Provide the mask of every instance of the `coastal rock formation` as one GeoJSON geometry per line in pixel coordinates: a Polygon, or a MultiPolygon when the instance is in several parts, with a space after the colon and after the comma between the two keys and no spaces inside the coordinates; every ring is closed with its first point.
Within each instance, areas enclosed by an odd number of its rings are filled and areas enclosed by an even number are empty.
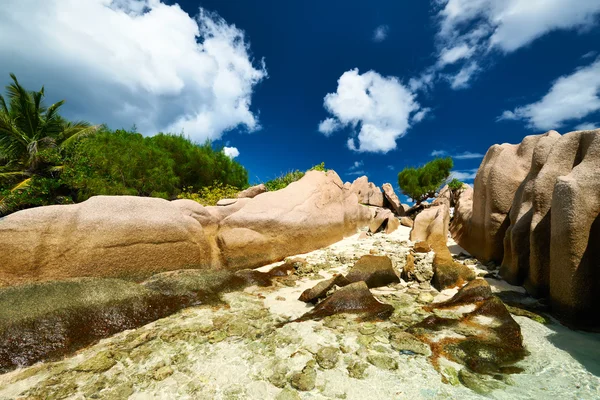
{"type": "Polygon", "coordinates": [[[557,135],[554,130],[542,135],[533,135],[525,137],[521,143],[517,145],[508,144],[494,145],[487,152],[476,175],[473,192],[466,190],[459,196],[453,231],[456,240],[465,250],[485,263],[490,261],[501,262],[503,254],[503,239],[509,224],[507,217],[512,204],[516,191],[529,172],[534,149],[540,140],[548,136],[557,135]],[[467,197],[472,195],[473,202],[471,211],[464,214],[462,212],[469,201],[467,197]],[[461,197],[467,198],[463,203],[461,197]]]}
{"type": "Polygon", "coordinates": [[[356,232],[357,228],[368,225],[371,215],[367,208],[358,204],[356,195],[344,189],[341,181],[335,172],[310,171],[300,180],[279,191],[265,193],[253,199],[241,198],[227,206],[205,207],[190,200],[167,201],[162,199],[125,196],[97,196],[79,204],[42,207],[21,211],[0,219],[0,242],[4,245],[0,256],[0,286],[79,277],[118,277],[142,279],[157,272],[187,268],[205,269],[220,268],[236,269],[252,268],[326,246],[356,232]]]}
{"type": "Polygon", "coordinates": [[[287,256],[303,253],[326,246],[356,232],[357,228],[368,224],[371,216],[368,208],[360,205],[352,191],[345,190],[339,176],[334,172],[309,171],[303,178],[278,191],[265,193],[251,200],[242,208],[221,221],[217,238],[222,264],[230,269],[252,268],[281,260],[287,256]]]}
{"type": "Polygon", "coordinates": [[[400,280],[393,269],[392,262],[389,257],[385,256],[364,255],[359,259],[349,271],[345,278],[350,282],[355,282],[364,281],[369,288],[373,288],[387,285],[393,283],[398,283],[400,280]]]}
{"type": "Polygon", "coordinates": [[[500,274],[513,284],[524,284],[529,292],[540,297],[549,296],[553,311],[563,320],[583,326],[599,326],[598,311],[600,300],[597,290],[600,280],[600,255],[598,248],[600,237],[600,130],[571,132],[562,136],[553,131],[540,135],[526,137],[520,145],[493,146],[488,152],[477,175],[473,191],[465,190],[459,199],[452,228],[456,240],[462,247],[483,261],[492,260],[501,264],[500,274]]]}
{"type": "Polygon", "coordinates": [[[399,216],[405,216],[405,210],[404,206],[400,201],[397,195],[396,195],[392,186],[389,182],[382,185],[383,193],[392,210],[399,216]]]}
{"type": "Polygon", "coordinates": [[[363,176],[358,178],[351,184],[350,189],[351,192],[357,195],[360,204],[382,207],[384,206],[384,197],[381,189],[371,182],[369,182],[367,176],[363,176]]]}
{"type": "Polygon", "coordinates": [[[198,268],[211,268],[217,265],[218,261],[201,224],[186,213],[203,212],[201,205],[191,201],[170,202],[162,199],[125,196],[96,196],[80,204],[40,207],[14,213],[0,220],[0,240],[3,248],[0,254],[0,284],[9,285],[37,281],[58,280],[73,277],[144,277],[154,272],[184,268],[189,265],[198,268]],[[186,207],[185,213],[179,208],[180,204],[186,207]]]}
{"type": "Polygon", "coordinates": [[[264,184],[260,184],[258,185],[252,186],[238,193],[237,197],[240,198],[253,198],[260,194],[267,192],[267,188],[264,184]]]}

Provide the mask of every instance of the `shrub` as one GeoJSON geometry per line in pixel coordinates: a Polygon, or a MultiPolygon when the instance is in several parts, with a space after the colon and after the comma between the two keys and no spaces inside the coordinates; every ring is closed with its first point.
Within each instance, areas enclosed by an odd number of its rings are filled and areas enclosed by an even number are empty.
{"type": "MultiPolygon", "coordinates": [[[[281,175],[278,177],[264,183],[268,191],[274,191],[282,189],[286,187],[290,184],[302,178],[305,174],[305,172],[295,170],[281,175]]],[[[307,171],[311,171],[313,170],[326,172],[325,163],[323,162],[313,166],[307,171]]]]}
{"type": "Polygon", "coordinates": [[[193,200],[205,206],[215,206],[219,200],[227,198],[236,198],[239,188],[216,181],[210,186],[204,187],[197,192],[194,192],[191,186],[184,189],[176,198],[183,199],[188,199],[193,200]]]}
{"type": "Polygon", "coordinates": [[[398,174],[398,184],[403,193],[411,198],[418,204],[429,198],[434,197],[439,188],[448,178],[453,165],[452,157],[437,158],[418,168],[410,167],[406,168],[398,174]]]}
{"type": "Polygon", "coordinates": [[[449,190],[456,191],[462,189],[462,188],[464,185],[464,183],[459,180],[455,178],[448,183],[449,190]]]}

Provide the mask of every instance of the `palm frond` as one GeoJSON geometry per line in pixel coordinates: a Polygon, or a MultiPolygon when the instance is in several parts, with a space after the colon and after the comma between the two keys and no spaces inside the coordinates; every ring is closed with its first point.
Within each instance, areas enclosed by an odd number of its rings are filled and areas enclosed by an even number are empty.
{"type": "Polygon", "coordinates": [[[62,148],[68,147],[79,139],[96,133],[101,127],[101,125],[90,125],[86,122],[80,121],[75,123],[67,123],[62,135],[64,139],[61,144],[62,148]]]}
{"type": "Polygon", "coordinates": [[[11,189],[11,192],[16,192],[14,191],[22,190],[26,188],[31,184],[32,179],[31,177],[22,181],[15,186],[11,189]]]}

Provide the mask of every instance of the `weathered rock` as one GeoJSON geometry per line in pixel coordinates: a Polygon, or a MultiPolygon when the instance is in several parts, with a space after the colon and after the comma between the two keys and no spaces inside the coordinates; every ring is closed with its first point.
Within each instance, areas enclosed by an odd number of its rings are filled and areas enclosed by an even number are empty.
{"type": "Polygon", "coordinates": [[[378,287],[400,282],[399,278],[393,268],[390,258],[386,256],[365,255],[360,258],[349,271],[346,276],[346,279],[350,282],[355,282],[364,281],[370,289],[371,288],[378,287]]]}
{"type": "Polygon", "coordinates": [[[298,390],[303,391],[309,391],[315,388],[316,376],[316,371],[314,367],[306,365],[302,371],[294,373],[291,377],[290,383],[292,387],[298,390]]]}
{"type": "Polygon", "coordinates": [[[368,209],[358,204],[356,196],[344,189],[340,178],[333,172],[309,171],[303,178],[278,191],[265,193],[251,200],[240,210],[221,221],[217,239],[224,264],[230,269],[251,268],[281,260],[287,256],[304,253],[333,243],[356,232],[357,228],[366,225],[371,217],[368,209]]]}
{"type": "Polygon", "coordinates": [[[358,198],[358,202],[361,204],[382,207],[384,206],[384,198],[383,194],[379,188],[368,180],[367,176],[363,176],[356,179],[352,184],[350,188],[350,192],[355,193],[358,198]]]}
{"type": "Polygon", "coordinates": [[[216,204],[216,206],[222,207],[223,206],[229,206],[234,204],[239,200],[237,199],[220,199],[216,204]]]}
{"type": "Polygon", "coordinates": [[[526,137],[521,144],[491,147],[477,174],[474,191],[465,190],[459,197],[452,229],[455,239],[461,246],[484,262],[490,260],[502,263],[500,274],[513,284],[524,284],[528,291],[536,296],[549,297],[554,311],[565,322],[598,327],[600,319],[596,317],[600,302],[595,289],[600,281],[600,255],[595,244],[600,242],[600,180],[596,179],[600,171],[600,130],[571,132],[562,136],[553,131],[540,135],[526,137]]]}
{"type": "Polygon", "coordinates": [[[340,355],[340,351],[338,348],[329,346],[330,347],[324,347],[318,350],[316,356],[316,360],[319,366],[324,369],[331,369],[335,367],[339,359],[340,355]]]}
{"type": "Polygon", "coordinates": [[[381,303],[376,300],[369,290],[365,282],[359,281],[348,285],[338,290],[321,302],[316,305],[314,309],[308,312],[296,320],[299,322],[313,319],[319,320],[325,317],[341,313],[358,314],[363,320],[372,319],[387,319],[392,313],[394,309],[392,305],[381,303]]]}
{"type": "Polygon", "coordinates": [[[314,303],[318,302],[322,298],[326,297],[328,291],[332,289],[335,285],[342,287],[347,285],[350,283],[343,275],[337,274],[335,276],[329,279],[323,281],[314,286],[313,288],[307,289],[303,292],[299,298],[300,301],[314,303]]]}
{"type": "Polygon", "coordinates": [[[420,241],[416,243],[415,243],[413,248],[415,252],[420,253],[426,253],[430,251],[431,251],[431,246],[425,241],[420,241]]]}
{"type": "Polygon", "coordinates": [[[447,301],[435,304],[435,308],[453,307],[471,303],[474,303],[485,300],[491,297],[492,295],[491,289],[488,283],[483,279],[476,279],[471,281],[461,288],[452,298],[447,301]]]}
{"type": "Polygon", "coordinates": [[[393,327],[389,332],[389,341],[391,346],[396,350],[402,352],[410,352],[427,356],[431,355],[431,351],[429,346],[425,343],[413,335],[397,327],[393,327]]]}
{"type": "Polygon", "coordinates": [[[448,203],[443,203],[426,209],[419,213],[415,219],[413,228],[410,234],[410,240],[414,242],[425,241],[436,251],[438,247],[445,247],[447,242],[450,216],[448,203]]]}
{"type": "Polygon", "coordinates": [[[410,227],[412,228],[414,224],[413,220],[409,217],[408,217],[405,216],[400,218],[400,222],[402,226],[410,227]]]}
{"type": "Polygon", "coordinates": [[[436,289],[440,291],[446,289],[446,288],[459,287],[467,282],[476,278],[475,272],[468,267],[460,263],[454,261],[450,252],[446,249],[442,249],[435,253],[435,256],[433,262],[433,277],[431,283],[436,289]]]}
{"type": "MultiPolygon", "coordinates": [[[[484,292],[481,288],[487,284],[484,280],[474,283],[459,296],[439,305],[443,308],[454,307],[457,311],[465,304],[471,304],[475,310],[464,313],[459,319],[444,318],[433,315],[410,328],[408,332],[430,345],[433,352],[433,358],[434,365],[439,365],[437,359],[441,356],[457,362],[478,373],[502,373],[505,368],[522,359],[527,353],[523,346],[523,341],[519,325],[513,319],[500,299],[494,296],[490,296],[482,300],[477,301],[484,292]],[[465,303],[469,297],[468,292],[478,294],[473,297],[474,302],[465,303]]],[[[439,306],[432,303],[431,308],[439,306]]],[[[466,306],[461,308],[469,310],[466,306]]]]}
{"type": "Polygon", "coordinates": [[[347,369],[349,376],[355,379],[364,379],[366,376],[366,371],[369,366],[369,364],[359,361],[353,361],[355,362],[351,362],[348,366],[347,369]]]}
{"type": "Polygon", "coordinates": [[[378,368],[388,370],[394,370],[398,369],[398,364],[396,360],[389,356],[382,354],[369,354],[367,357],[367,361],[378,368]]]}
{"type": "Polygon", "coordinates": [[[378,209],[374,217],[369,224],[369,231],[373,233],[377,232],[381,229],[385,228],[389,219],[394,217],[391,211],[387,209],[378,209]]]}
{"type": "Polygon", "coordinates": [[[485,263],[489,261],[501,262],[503,254],[503,241],[506,230],[509,226],[508,213],[512,205],[516,191],[531,169],[532,156],[535,148],[539,141],[549,136],[558,135],[553,130],[545,134],[527,136],[519,145],[503,144],[490,147],[480,166],[475,179],[473,192],[467,190],[459,196],[459,200],[463,204],[455,209],[453,232],[456,241],[467,251],[485,263]],[[472,196],[473,201],[471,210],[465,209],[464,203],[460,199],[464,196],[472,196]]]}
{"type": "Polygon", "coordinates": [[[20,211],[0,219],[0,241],[3,247],[0,253],[0,286],[85,276],[96,277],[121,277],[144,278],[162,270],[170,270],[188,267],[209,268],[216,266],[217,260],[201,224],[186,215],[189,211],[182,212],[180,205],[203,212],[203,206],[190,200],[173,203],[162,199],[125,196],[97,196],[78,204],[41,207],[20,211]]]}
{"type": "Polygon", "coordinates": [[[238,193],[237,197],[240,198],[253,198],[260,194],[267,192],[267,188],[264,184],[260,184],[258,185],[252,186],[238,193]]]}
{"type": "Polygon", "coordinates": [[[385,231],[386,234],[390,234],[395,231],[400,227],[400,220],[394,216],[392,216],[388,218],[386,226],[385,231]]]}
{"type": "Polygon", "coordinates": [[[391,207],[392,211],[399,216],[405,216],[405,210],[398,197],[395,193],[393,188],[391,184],[385,183],[382,187],[384,195],[391,207]]]}

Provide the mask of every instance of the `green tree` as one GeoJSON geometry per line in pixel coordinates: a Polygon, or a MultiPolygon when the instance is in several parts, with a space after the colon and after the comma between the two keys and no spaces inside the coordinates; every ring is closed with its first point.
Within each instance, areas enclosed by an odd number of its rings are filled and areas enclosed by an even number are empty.
{"type": "MultiPolygon", "coordinates": [[[[21,197],[17,193],[32,185],[37,178],[38,182],[31,187],[40,189],[39,193],[29,193],[33,198],[37,195],[46,197],[55,195],[55,190],[49,190],[49,185],[58,190],[56,183],[50,184],[48,180],[55,179],[62,170],[62,150],[78,138],[94,132],[97,127],[82,121],[70,122],[58,115],[58,111],[64,103],[64,99],[47,107],[42,103],[45,94],[43,86],[39,91],[27,91],[20,84],[14,74],[9,74],[13,82],[6,87],[7,98],[0,96],[0,216],[21,207],[12,196],[21,197]]],[[[38,199],[42,203],[46,202],[42,199],[38,199]]]]}
{"type": "Polygon", "coordinates": [[[417,205],[429,198],[434,197],[442,184],[449,178],[451,170],[453,166],[453,162],[450,156],[445,158],[437,158],[418,168],[410,167],[404,169],[398,175],[398,184],[403,193],[413,199],[417,205]]]}
{"type": "Polygon", "coordinates": [[[448,188],[454,192],[455,192],[463,188],[464,184],[463,182],[455,178],[448,183],[448,188]]]}

